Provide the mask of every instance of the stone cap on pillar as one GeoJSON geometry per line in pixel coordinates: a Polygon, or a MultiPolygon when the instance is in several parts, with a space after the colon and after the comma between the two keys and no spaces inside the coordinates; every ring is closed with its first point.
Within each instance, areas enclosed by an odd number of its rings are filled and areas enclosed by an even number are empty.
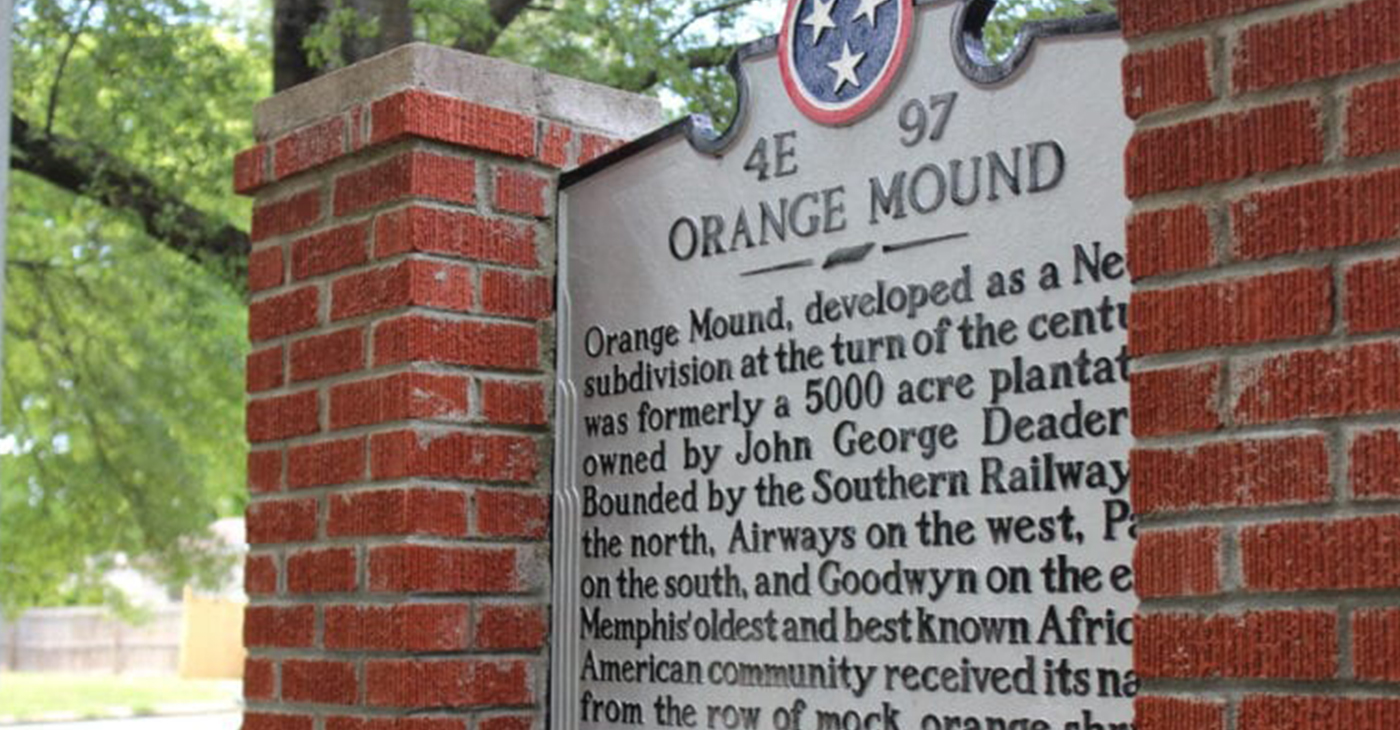
{"type": "Polygon", "coordinates": [[[665,123],[662,107],[656,99],[554,74],[507,61],[419,42],[405,45],[302,84],[259,103],[255,111],[255,134],[260,141],[270,139],[315,121],[350,110],[353,105],[408,89],[417,89],[521,114],[565,122],[575,127],[585,128],[616,138],[633,139],[665,123]]]}
{"type": "Polygon", "coordinates": [[[248,195],[359,151],[409,137],[435,140],[519,159],[535,159],[556,171],[587,162],[624,142],[649,132],[665,123],[662,108],[657,99],[545,72],[510,62],[416,42],[311,80],[259,103],[254,114],[257,145],[236,157],[234,191],[248,195]]]}

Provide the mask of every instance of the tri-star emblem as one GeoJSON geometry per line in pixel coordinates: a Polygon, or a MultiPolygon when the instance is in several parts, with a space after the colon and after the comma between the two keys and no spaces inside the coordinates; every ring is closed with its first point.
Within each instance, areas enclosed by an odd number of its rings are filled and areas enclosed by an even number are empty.
{"type": "Polygon", "coordinates": [[[809,117],[823,124],[838,125],[853,122],[873,107],[898,72],[913,24],[912,0],[790,0],[779,46],[780,62],[785,84],[795,104],[809,117]]]}

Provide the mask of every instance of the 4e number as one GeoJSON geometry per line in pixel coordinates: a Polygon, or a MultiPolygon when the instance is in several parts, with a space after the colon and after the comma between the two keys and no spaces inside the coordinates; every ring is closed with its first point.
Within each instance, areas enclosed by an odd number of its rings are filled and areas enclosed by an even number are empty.
{"type": "Polygon", "coordinates": [[[748,155],[743,168],[747,172],[755,172],[759,181],[765,181],[772,177],[785,177],[798,173],[798,168],[794,160],[796,152],[793,142],[797,135],[797,131],[785,131],[766,137],[761,137],[748,155]],[[772,161],[770,162],[770,147],[772,161]]]}

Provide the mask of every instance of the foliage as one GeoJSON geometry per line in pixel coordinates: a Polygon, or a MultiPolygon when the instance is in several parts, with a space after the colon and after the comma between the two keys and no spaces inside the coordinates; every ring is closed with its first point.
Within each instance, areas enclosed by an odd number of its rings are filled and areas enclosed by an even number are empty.
{"type": "MultiPolygon", "coordinates": [[[[121,598],[102,579],[107,570],[125,559],[172,584],[219,581],[228,567],[203,534],[213,519],[240,513],[243,504],[242,373],[247,319],[231,261],[197,262],[148,237],[126,211],[108,208],[25,173],[12,175],[9,221],[2,454],[0,458],[0,609],[11,615],[30,606],[102,601],[121,606],[121,598]]],[[[237,25],[198,4],[180,0],[27,0],[16,8],[14,113],[30,125],[31,133],[78,140],[134,164],[165,189],[223,220],[246,220],[248,204],[229,193],[232,154],[250,137],[249,109],[266,91],[266,50],[232,34],[237,25]]]]}
{"type": "Polygon", "coordinates": [[[998,57],[1009,51],[1014,45],[1017,33],[1026,22],[1055,18],[1080,17],[1092,13],[1111,13],[1115,11],[1115,0],[1000,0],[984,30],[984,42],[989,53],[998,57]]]}

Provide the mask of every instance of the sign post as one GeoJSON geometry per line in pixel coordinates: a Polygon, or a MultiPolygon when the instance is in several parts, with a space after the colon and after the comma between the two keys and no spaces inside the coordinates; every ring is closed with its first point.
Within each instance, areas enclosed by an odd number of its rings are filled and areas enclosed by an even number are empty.
{"type": "Polygon", "coordinates": [[[554,663],[552,721],[564,730],[636,727],[741,730],[1081,730],[1129,727],[1137,681],[1131,670],[1134,518],[1128,503],[1128,278],[1124,254],[1122,154],[1132,128],[1121,112],[1119,69],[1124,49],[1111,17],[1030,26],[1006,62],[989,62],[977,42],[991,2],[910,4],[909,0],[791,0],[780,35],[741,51],[735,68],[741,90],[738,119],[720,139],[693,119],[665,128],[567,176],[562,186],[554,663]]]}

